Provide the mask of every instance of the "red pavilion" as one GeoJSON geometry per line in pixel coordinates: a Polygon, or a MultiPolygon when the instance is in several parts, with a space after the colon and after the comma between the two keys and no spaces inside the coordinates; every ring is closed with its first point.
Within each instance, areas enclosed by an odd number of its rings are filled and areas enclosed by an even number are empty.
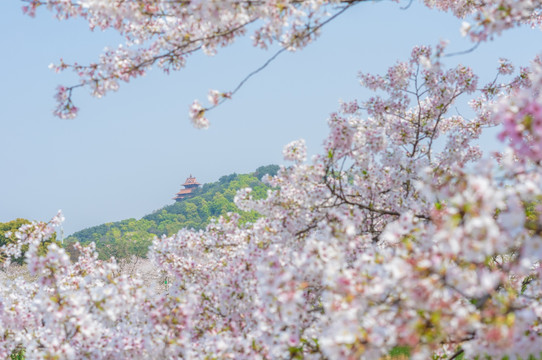
{"type": "Polygon", "coordinates": [[[182,189],[177,193],[173,199],[177,201],[179,201],[191,196],[193,191],[198,188],[201,184],[197,182],[196,178],[191,175],[190,175],[182,186],[184,186],[184,189],[182,189]]]}

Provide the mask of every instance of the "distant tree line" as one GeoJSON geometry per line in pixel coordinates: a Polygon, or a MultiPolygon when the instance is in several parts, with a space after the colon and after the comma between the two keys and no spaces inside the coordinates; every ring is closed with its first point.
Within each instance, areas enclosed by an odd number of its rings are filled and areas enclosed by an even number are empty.
{"type": "Polygon", "coordinates": [[[170,236],[185,228],[197,230],[204,229],[209,224],[210,220],[231,212],[240,214],[240,221],[243,223],[255,221],[260,215],[254,211],[244,212],[237,208],[233,201],[234,197],[239,189],[248,187],[252,188],[252,194],[255,199],[265,198],[270,187],[261,181],[265,174],[275,175],[279,169],[277,165],[261,166],[252,174],[232,174],[221,177],[217,182],[205,184],[200,188],[196,189],[191,197],[164,207],[138,220],[133,218],[111,223],[107,223],[82,230],[75,233],[65,239],[65,246],[75,260],[77,255],[72,245],[76,242],[84,244],[95,242],[100,258],[107,259],[113,256],[118,259],[124,259],[132,256],[145,257],[148,249],[154,237],[165,235],[170,236]]]}

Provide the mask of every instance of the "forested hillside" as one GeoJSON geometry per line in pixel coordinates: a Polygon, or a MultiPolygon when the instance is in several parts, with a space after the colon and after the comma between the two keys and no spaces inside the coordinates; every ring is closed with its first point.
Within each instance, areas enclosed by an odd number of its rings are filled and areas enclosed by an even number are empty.
{"type": "Polygon", "coordinates": [[[254,198],[264,198],[267,194],[269,187],[260,180],[266,174],[275,175],[278,169],[277,165],[259,167],[253,174],[234,174],[223,176],[216,182],[205,184],[194,192],[194,196],[171,205],[165,206],[138,220],[133,218],[111,223],[107,223],[79,231],[64,239],[69,250],[76,241],[84,244],[95,242],[101,258],[108,258],[112,256],[123,258],[133,255],[144,257],[150,244],[155,236],[168,235],[174,234],[183,228],[189,228],[197,230],[206,228],[212,218],[216,218],[229,212],[240,213],[242,222],[252,222],[259,216],[255,211],[245,212],[238,209],[233,202],[234,196],[239,189],[248,187],[252,188],[254,198]]]}

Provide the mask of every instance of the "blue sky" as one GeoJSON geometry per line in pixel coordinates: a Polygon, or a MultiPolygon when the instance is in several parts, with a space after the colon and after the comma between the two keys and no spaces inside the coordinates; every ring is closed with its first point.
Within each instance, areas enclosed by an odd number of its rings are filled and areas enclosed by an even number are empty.
{"type": "MultiPolygon", "coordinates": [[[[62,58],[83,63],[95,60],[105,46],[116,46],[120,40],[114,32],[90,32],[86,23],[79,20],[59,22],[43,9],[34,20],[21,13],[22,2],[11,0],[0,2],[1,23],[0,90],[0,132],[2,148],[0,159],[3,175],[0,180],[0,223],[20,217],[36,220],[48,220],[61,208],[65,215],[64,233],[68,234],[86,227],[133,217],[138,218],[169,203],[188,175],[193,174],[201,183],[216,181],[221,175],[250,172],[262,165],[282,163],[282,146],[298,138],[306,139],[310,154],[318,153],[327,131],[326,121],[329,114],[337,109],[339,99],[362,99],[368,95],[359,85],[355,75],[360,71],[381,73],[397,61],[408,58],[411,48],[417,44],[435,45],[441,38],[450,40],[450,50],[464,50],[472,45],[458,34],[461,21],[447,14],[429,10],[415,2],[407,11],[399,8],[406,3],[380,2],[360,4],[327,26],[319,40],[300,52],[284,54],[242,88],[233,100],[210,112],[211,128],[205,131],[194,129],[187,118],[188,107],[195,98],[205,100],[208,89],[231,90],[248,73],[262,64],[272,53],[253,48],[249,39],[241,39],[232,47],[220,50],[217,56],[196,55],[189,59],[187,68],[167,76],[156,69],[102,99],[92,98],[86,90],[77,92],[75,99],[81,108],[80,116],[74,120],[61,120],[52,116],[54,88],[59,84],[72,84],[77,81],[69,74],[56,74],[48,69],[48,65],[62,58]]],[[[509,32],[492,42],[480,46],[475,52],[450,59],[450,64],[458,62],[471,66],[487,79],[492,78],[499,57],[504,56],[525,66],[537,52],[541,38],[538,30],[522,29],[509,32]]],[[[484,148],[499,147],[492,136],[483,141],[484,148]]]]}

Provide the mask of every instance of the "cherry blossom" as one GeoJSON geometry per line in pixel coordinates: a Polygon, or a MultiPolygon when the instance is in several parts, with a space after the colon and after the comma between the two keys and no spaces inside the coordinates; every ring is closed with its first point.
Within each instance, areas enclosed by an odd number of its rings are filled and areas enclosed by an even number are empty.
{"type": "MultiPolygon", "coordinates": [[[[542,231],[540,205],[542,197],[542,145],[541,59],[535,58],[530,67],[517,70],[508,60],[500,59],[492,81],[485,83],[466,65],[447,66],[445,41],[435,46],[416,46],[406,60],[399,61],[383,74],[358,74],[361,85],[373,93],[368,98],[345,101],[328,118],[329,131],[321,152],[308,160],[305,142],[301,139],[284,146],[285,162],[276,176],[264,178],[272,188],[265,199],[254,199],[250,189],[240,189],[235,199],[240,209],[257,211],[261,215],[254,223],[241,224],[236,213],[215,219],[204,231],[182,230],[174,236],[155,238],[148,254],[158,272],[170,279],[167,289],[145,285],[140,276],[120,273],[115,259],[99,262],[93,245],[78,248],[82,256],[72,264],[64,249],[53,243],[45,255],[38,255],[38,245],[52,235],[62,215],[47,223],[26,224],[15,234],[19,242],[0,248],[5,258],[20,255],[24,245],[28,247],[25,257],[33,282],[1,278],[0,297],[0,355],[7,356],[23,348],[28,358],[109,358],[380,359],[398,346],[407,347],[414,359],[500,358],[521,359],[539,356],[542,342],[542,288],[541,283],[542,231]],[[499,126],[504,151],[484,155],[476,141],[486,129],[499,126]],[[469,118],[457,114],[455,107],[470,105],[474,114],[469,118]]],[[[286,50],[301,49],[316,38],[324,23],[360,1],[170,1],[28,0],[24,11],[33,16],[41,5],[55,12],[59,18],[84,17],[92,28],[114,28],[126,37],[126,44],[105,52],[95,65],[61,64],[52,67],[59,72],[71,68],[81,76],[80,86],[89,87],[95,96],[102,96],[155,65],[167,71],[183,68],[189,54],[201,50],[211,55],[251,28],[255,45],[264,48],[277,41],[286,50]]],[[[425,4],[466,20],[461,30],[475,41],[486,41],[520,24],[539,24],[541,3],[535,0],[486,2],[424,0],[425,4]]],[[[196,128],[209,127],[206,112],[235,93],[209,91],[209,108],[195,100],[188,113],[196,128]]],[[[58,87],[59,116],[72,117],[78,109],[71,102],[72,87],[58,87]]]]}

